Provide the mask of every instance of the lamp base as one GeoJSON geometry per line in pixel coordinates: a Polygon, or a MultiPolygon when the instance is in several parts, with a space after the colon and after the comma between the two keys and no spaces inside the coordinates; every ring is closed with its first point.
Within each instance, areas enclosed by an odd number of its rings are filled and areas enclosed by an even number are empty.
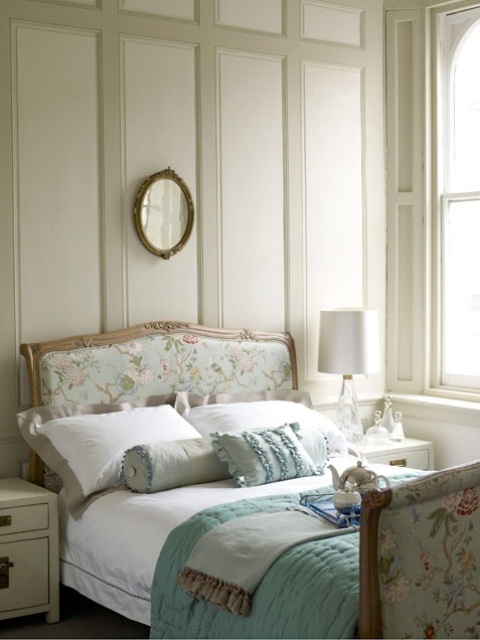
{"type": "Polygon", "coordinates": [[[343,377],[342,386],[339,398],[337,412],[337,425],[348,441],[359,443],[363,438],[363,429],[359,411],[357,397],[352,375],[344,373],[343,377]]]}

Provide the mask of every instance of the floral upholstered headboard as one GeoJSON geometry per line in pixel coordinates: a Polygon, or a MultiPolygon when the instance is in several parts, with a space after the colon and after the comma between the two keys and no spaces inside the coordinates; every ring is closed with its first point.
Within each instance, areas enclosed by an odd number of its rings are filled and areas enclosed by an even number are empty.
{"type": "MultiPolygon", "coordinates": [[[[181,322],[151,322],[127,329],[101,334],[70,337],[54,341],[21,345],[20,350],[26,361],[29,379],[31,406],[75,404],[108,404],[134,402],[147,397],[184,391],[205,395],[212,393],[256,392],[298,389],[295,347],[291,334],[213,328],[181,322]]],[[[32,454],[30,475],[40,473],[41,462],[32,454]]]]}

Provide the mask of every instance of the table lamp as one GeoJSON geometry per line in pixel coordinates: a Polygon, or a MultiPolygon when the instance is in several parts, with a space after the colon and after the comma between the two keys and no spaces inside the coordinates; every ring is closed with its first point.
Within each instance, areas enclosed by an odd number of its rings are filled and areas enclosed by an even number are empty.
{"type": "Polygon", "coordinates": [[[342,374],[343,380],[337,408],[337,425],[349,442],[359,442],[363,437],[363,430],[353,378],[354,374],[380,373],[380,359],[378,313],[377,309],[355,309],[321,309],[320,314],[320,320],[318,366],[318,371],[323,373],[342,374]]]}

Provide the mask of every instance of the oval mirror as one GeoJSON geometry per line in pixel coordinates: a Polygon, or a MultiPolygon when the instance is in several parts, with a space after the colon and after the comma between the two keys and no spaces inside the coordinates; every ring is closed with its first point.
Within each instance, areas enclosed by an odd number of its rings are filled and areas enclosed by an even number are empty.
{"type": "Polygon", "coordinates": [[[188,188],[184,181],[170,167],[152,175],[143,182],[136,196],[134,216],[137,232],[143,245],[154,254],[167,260],[182,249],[188,240],[193,227],[194,211],[192,198],[188,188]]]}

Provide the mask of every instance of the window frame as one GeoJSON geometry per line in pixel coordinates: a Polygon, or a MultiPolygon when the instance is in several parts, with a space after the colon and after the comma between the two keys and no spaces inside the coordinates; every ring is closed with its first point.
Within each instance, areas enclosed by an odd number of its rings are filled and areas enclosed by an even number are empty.
{"type": "MultiPolygon", "coordinates": [[[[429,199],[431,204],[430,227],[431,249],[430,268],[426,271],[431,283],[430,309],[426,316],[431,320],[430,327],[427,319],[425,330],[427,343],[430,347],[431,358],[427,357],[427,382],[425,391],[430,394],[461,400],[474,400],[480,403],[480,388],[466,387],[461,381],[466,382],[469,376],[451,377],[448,384],[443,381],[443,319],[444,245],[445,239],[444,226],[449,202],[455,202],[480,199],[480,191],[455,192],[449,190],[449,171],[453,150],[449,134],[449,117],[451,113],[451,91],[444,91],[445,82],[444,69],[446,65],[451,66],[458,54],[458,45],[480,18],[480,3],[469,0],[463,0],[430,8],[430,25],[431,49],[430,66],[426,65],[432,80],[430,110],[426,112],[427,121],[430,122],[431,140],[427,152],[431,160],[431,189],[429,199]],[[477,10],[478,15],[466,21],[456,42],[452,55],[444,41],[443,21],[447,15],[457,14],[461,24],[460,13],[472,9],[477,10]],[[443,145],[447,148],[447,153],[439,153],[443,145]]],[[[450,70],[446,78],[451,80],[450,70]]]]}

